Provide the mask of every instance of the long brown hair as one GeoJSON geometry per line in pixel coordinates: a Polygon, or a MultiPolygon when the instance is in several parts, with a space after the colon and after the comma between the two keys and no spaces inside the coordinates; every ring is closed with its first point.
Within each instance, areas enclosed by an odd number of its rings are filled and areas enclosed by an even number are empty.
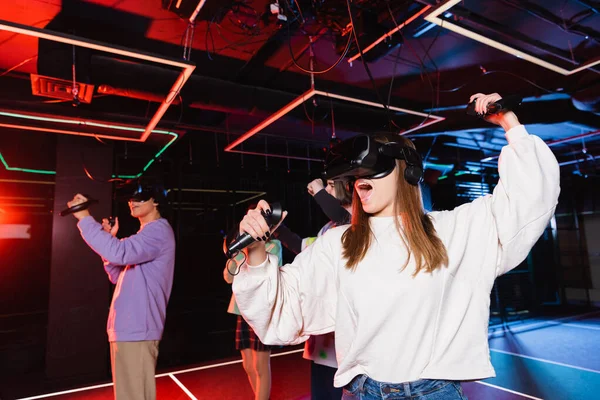
{"type": "Polygon", "coordinates": [[[352,195],[353,189],[350,182],[345,180],[335,180],[334,183],[334,188],[336,196],[335,196],[340,202],[342,206],[346,207],[352,204],[353,199],[352,195]]]}
{"type": "MultiPolygon", "coordinates": [[[[405,160],[397,160],[396,165],[398,172],[397,187],[394,206],[395,224],[398,232],[408,251],[409,255],[401,269],[406,268],[412,256],[416,266],[414,276],[423,270],[429,272],[448,264],[448,257],[446,248],[438,236],[431,219],[424,211],[420,188],[409,184],[404,177],[404,172],[406,165],[405,160]]],[[[343,255],[347,260],[346,267],[354,270],[359,262],[365,257],[372,240],[372,233],[369,223],[369,215],[363,210],[361,201],[356,191],[354,191],[352,207],[352,226],[342,235],[343,255]]],[[[395,135],[391,138],[387,136],[376,136],[375,140],[382,143],[393,141],[405,146],[415,148],[414,144],[407,138],[395,135]]]]}

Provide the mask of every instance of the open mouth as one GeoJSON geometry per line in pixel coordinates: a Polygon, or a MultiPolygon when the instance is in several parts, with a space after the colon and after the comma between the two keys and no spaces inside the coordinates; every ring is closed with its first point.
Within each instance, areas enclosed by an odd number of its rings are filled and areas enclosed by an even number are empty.
{"type": "Polygon", "coordinates": [[[364,202],[368,201],[372,193],[373,188],[371,184],[365,181],[358,181],[355,186],[355,188],[362,202],[364,202]]]}

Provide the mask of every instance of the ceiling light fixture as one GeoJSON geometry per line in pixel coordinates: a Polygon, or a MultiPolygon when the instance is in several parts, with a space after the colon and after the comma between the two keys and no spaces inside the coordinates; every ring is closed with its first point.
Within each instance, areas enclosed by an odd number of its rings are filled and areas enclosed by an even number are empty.
{"type": "MultiPolygon", "coordinates": [[[[32,115],[10,112],[0,111],[0,116],[2,116],[19,119],[31,120],[71,125],[95,127],[109,129],[138,132],[145,132],[145,129],[133,127],[82,120],[75,120],[32,115]]],[[[0,123],[0,127],[4,127],[23,130],[38,131],[85,136],[118,140],[141,142],[141,139],[129,139],[114,135],[103,135],[86,132],[81,132],[68,130],[48,128],[42,128],[34,126],[24,125],[21,123],[7,124],[9,123],[0,123]]],[[[113,175],[113,178],[130,179],[138,179],[156,160],[179,136],[176,132],[161,130],[154,130],[150,132],[154,134],[168,135],[172,137],[148,162],[138,174],[134,175],[113,175]]],[[[7,171],[13,171],[51,175],[55,175],[56,171],[48,170],[34,169],[9,166],[0,152],[0,160],[7,171]]]]}
{"type": "Polygon", "coordinates": [[[600,59],[592,60],[585,63],[574,69],[569,70],[541,59],[523,51],[509,46],[470,30],[464,28],[445,19],[438,17],[463,0],[448,0],[441,4],[424,18],[428,21],[459,34],[500,50],[548,69],[563,75],[568,76],[600,64],[600,59]]]}
{"type": "Polygon", "coordinates": [[[76,36],[39,28],[33,27],[4,20],[0,20],[0,30],[21,34],[38,38],[72,45],[117,55],[182,69],[178,77],[146,127],[138,140],[144,142],[156,127],[174,99],[179,95],[180,91],[189,78],[196,67],[195,64],[174,59],[166,58],[146,52],[131,50],[124,47],[107,44],[93,40],[82,38],[76,36]]]}

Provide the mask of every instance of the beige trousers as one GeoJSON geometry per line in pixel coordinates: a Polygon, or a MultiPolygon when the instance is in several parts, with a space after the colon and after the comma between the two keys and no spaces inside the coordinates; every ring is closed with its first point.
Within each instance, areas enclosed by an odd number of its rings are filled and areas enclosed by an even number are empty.
{"type": "Polygon", "coordinates": [[[111,358],[111,364],[114,387],[115,400],[156,400],[156,394],[155,372],[159,341],[140,341],[136,342],[110,342],[111,358]]]}

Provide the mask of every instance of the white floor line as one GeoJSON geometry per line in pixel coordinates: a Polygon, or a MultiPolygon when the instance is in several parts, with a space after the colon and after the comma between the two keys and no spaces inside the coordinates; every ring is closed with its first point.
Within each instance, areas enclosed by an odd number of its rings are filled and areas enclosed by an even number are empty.
{"type": "MultiPolygon", "coordinates": [[[[208,369],[220,367],[230,365],[241,363],[243,359],[236,360],[214,364],[192,368],[182,370],[174,371],[157,375],[155,376],[158,377],[167,376],[171,374],[179,374],[191,372],[208,369]]],[[[276,357],[299,353],[304,351],[304,349],[299,349],[275,354],[271,354],[271,358],[276,357]]]]}
{"type": "Polygon", "coordinates": [[[586,368],[572,365],[553,361],[525,355],[520,354],[506,351],[502,350],[490,349],[491,352],[506,354],[522,358],[530,359],[541,362],[551,364],[557,365],[569,368],[590,372],[600,374],[600,371],[586,368]]]}
{"type": "Polygon", "coordinates": [[[600,332],[600,326],[595,326],[582,324],[576,323],[563,323],[557,322],[556,324],[562,325],[570,327],[574,327],[579,328],[593,330],[599,330],[600,332]]]}
{"type": "Polygon", "coordinates": [[[112,386],[112,383],[106,383],[108,384],[104,384],[86,387],[75,389],[57,392],[36,396],[18,399],[19,400],[31,400],[44,398],[58,396],[58,395],[69,394],[84,391],[100,388],[112,386]]]}
{"type": "MultiPolygon", "coordinates": [[[[156,378],[165,377],[170,377],[193,399],[197,400],[185,386],[178,381],[173,374],[177,374],[215,368],[223,366],[241,363],[241,359],[234,361],[219,363],[193,368],[165,373],[155,375],[156,378]]],[[[18,399],[19,400],[33,400],[57,396],[67,394],[85,391],[112,386],[112,383],[103,384],[80,388],[41,395],[18,399]]],[[[270,357],[276,357],[288,355],[303,352],[304,348],[290,351],[273,354],[270,357]]]]}
{"type": "Polygon", "coordinates": [[[226,362],[214,364],[188,369],[175,371],[167,373],[164,373],[156,375],[156,378],[172,375],[170,374],[179,374],[196,371],[225,366],[230,365],[237,364],[242,362],[241,358],[240,360],[237,360],[226,362]]]}
{"type": "Polygon", "coordinates": [[[514,328],[510,326],[510,322],[508,328],[503,325],[496,328],[491,328],[494,330],[488,333],[488,338],[502,337],[508,330],[511,333],[517,333],[538,327],[545,326],[550,326],[558,324],[562,324],[561,321],[575,320],[583,318],[588,316],[600,314],[600,311],[591,312],[582,314],[550,320],[544,320],[539,322],[529,323],[525,322],[525,323],[514,328]]]}
{"type": "MultiPolygon", "coordinates": [[[[181,370],[156,375],[156,378],[169,376],[177,382],[180,382],[172,375],[214,368],[241,363],[241,359],[237,360],[181,370]]],[[[511,332],[515,333],[522,330],[529,329],[534,326],[551,325],[560,321],[577,319],[592,315],[600,314],[600,310],[599,311],[582,314],[574,316],[545,321],[519,327],[511,330],[511,332]]],[[[538,358],[523,355],[495,349],[489,351],[507,354],[519,357],[531,359],[538,361],[586,371],[600,374],[600,371],[585,368],[538,358]]],[[[21,400],[32,400],[50,397],[100,388],[112,386],[112,383],[98,385],[58,392],[37,396],[18,399],[21,400]]],[[[533,399],[542,400],[537,398],[492,385],[484,382],[476,381],[479,383],[524,396],[533,399]]],[[[303,348],[291,351],[274,354],[270,357],[278,357],[303,352],[303,348]]],[[[186,392],[186,394],[191,395],[191,393],[186,392]]],[[[185,386],[182,385],[185,392],[185,386]]]]}
{"type": "Polygon", "coordinates": [[[530,399],[537,400],[543,400],[543,399],[529,395],[515,391],[499,386],[498,386],[488,383],[480,381],[476,381],[475,383],[477,383],[494,388],[500,390],[514,394],[530,399]]]}
{"type": "Polygon", "coordinates": [[[198,400],[187,388],[187,387],[180,382],[174,375],[170,374],[169,375],[174,382],[187,394],[190,399],[194,400],[198,400]]]}

